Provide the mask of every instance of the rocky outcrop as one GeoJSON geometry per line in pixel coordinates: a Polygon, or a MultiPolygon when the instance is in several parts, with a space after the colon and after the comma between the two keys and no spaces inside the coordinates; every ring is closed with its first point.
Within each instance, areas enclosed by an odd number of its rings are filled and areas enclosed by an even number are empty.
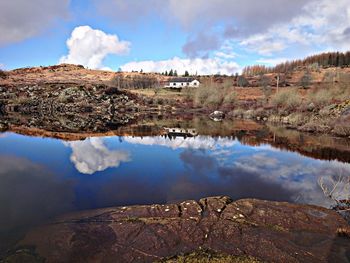
{"type": "Polygon", "coordinates": [[[47,85],[17,86],[2,87],[0,91],[0,106],[3,112],[1,120],[9,125],[24,125],[28,127],[44,128],[53,131],[73,132],[86,131],[106,131],[127,123],[136,118],[136,114],[139,106],[135,96],[125,91],[121,91],[115,88],[100,84],[100,85],[87,84],[82,85],[72,84],[51,84],[47,85]]]}
{"type": "Polygon", "coordinates": [[[6,262],[15,262],[19,260],[55,262],[152,262],[157,261],[182,262],[186,259],[201,258],[223,259],[218,262],[348,262],[350,258],[350,243],[348,237],[342,234],[350,229],[342,217],[333,211],[314,206],[246,199],[233,202],[229,197],[202,198],[199,202],[191,200],[175,204],[139,206],[109,208],[72,214],[62,217],[51,223],[33,230],[7,255],[6,262]]]}
{"type": "Polygon", "coordinates": [[[4,87],[0,88],[0,101],[4,105],[5,112],[9,112],[14,111],[24,113],[63,113],[67,114],[72,113],[84,113],[88,112],[105,113],[111,113],[117,111],[135,110],[136,106],[132,103],[135,96],[104,85],[88,85],[66,84],[51,84],[49,85],[17,86],[4,87]]]}

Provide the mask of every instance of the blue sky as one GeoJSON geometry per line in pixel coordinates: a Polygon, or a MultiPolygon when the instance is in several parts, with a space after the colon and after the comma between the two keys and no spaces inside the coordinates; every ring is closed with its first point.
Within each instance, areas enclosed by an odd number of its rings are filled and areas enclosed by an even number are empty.
{"type": "Polygon", "coordinates": [[[108,69],[116,70],[120,67],[124,70],[164,71],[173,68],[181,72],[187,69],[191,72],[232,74],[242,69],[245,65],[256,64],[272,65],[290,59],[294,59],[325,51],[344,51],[350,48],[350,0],[333,1],[329,0],[268,0],[264,1],[250,0],[243,1],[235,0],[198,0],[194,1],[166,0],[34,0],[5,0],[0,3],[0,67],[7,69],[30,66],[51,65],[63,62],[81,64],[89,68],[108,69]]]}

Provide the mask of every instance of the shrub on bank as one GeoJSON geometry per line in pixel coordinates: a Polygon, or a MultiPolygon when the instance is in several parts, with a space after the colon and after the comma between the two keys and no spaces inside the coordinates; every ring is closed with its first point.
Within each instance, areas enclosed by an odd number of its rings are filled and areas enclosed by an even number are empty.
{"type": "Polygon", "coordinates": [[[271,101],[272,106],[284,109],[296,109],[302,102],[301,96],[299,94],[297,89],[291,89],[287,90],[282,90],[276,93],[272,96],[271,101]]]}
{"type": "Polygon", "coordinates": [[[350,83],[346,84],[342,83],[340,84],[334,88],[333,89],[333,98],[337,100],[343,101],[345,100],[349,100],[350,98],[350,83]]]}
{"type": "Polygon", "coordinates": [[[321,108],[322,107],[330,104],[332,100],[333,96],[332,91],[329,89],[321,89],[314,92],[312,92],[308,93],[307,100],[309,103],[313,103],[317,108],[321,108]]]}
{"type": "Polygon", "coordinates": [[[224,96],[223,103],[224,106],[231,106],[235,104],[237,100],[237,94],[231,90],[230,89],[226,89],[226,92],[224,92],[224,96]]]}
{"type": "Polygon", "coordinates": [[[193,97],[194,105],[198,107],[209,107],[213,108],[228,107],[233,107],[236,101],[236,94],[230,86],[226,83],[221,84],[211,84],[203,85],[195,90],[192,95],[193,97]]]}
{"type": "Polygon", "coordinates": [[[334,103],[337,103],[348,100],[350,99],[350,85],[332,85],[328,84],[326,85],[322,85],[322,87],[308,93],[306,97],[306,103],[308,104],[312,103],[317,109],[321,109],[326,106],[330,105],[334,103]]]}
{"type": "Polygon", "coordinates": [[[193,96],[195,97],[193,98],[195,106],[200,106],[204,105],[211,93],[212,92],[214,92],[208,87],[210,86],[204,86],[204,85],[198,88],[197,88],[193,96]]]}
{"type": "Polygon", "coordinates": [[[228,113],[228,116],[235,118],[243,118],[243,115],[246,110],[245,110],[241,108],[237,108],[233,110],[228,113]]]}

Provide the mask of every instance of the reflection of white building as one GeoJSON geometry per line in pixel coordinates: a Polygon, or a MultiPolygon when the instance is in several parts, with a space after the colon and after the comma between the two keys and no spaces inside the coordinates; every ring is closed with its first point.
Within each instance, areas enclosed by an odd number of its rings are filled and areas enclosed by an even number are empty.
{"type": "Polygon", "coordinates": [[[183,78],[174,78],[169,81],[164,87],[167,88],[171,88],[180,89],[186,87],[199,87],[200,83],[197,79],[191,78],[181,77],[183,78]]]}
{"type": "Polygon", "coordinates": [[[173,137],[193,137],[197,135],[198,135],[195,129],[193,128],[169,128],[165,127],[164,129],[166,130],[168,136],[173,137]]]}

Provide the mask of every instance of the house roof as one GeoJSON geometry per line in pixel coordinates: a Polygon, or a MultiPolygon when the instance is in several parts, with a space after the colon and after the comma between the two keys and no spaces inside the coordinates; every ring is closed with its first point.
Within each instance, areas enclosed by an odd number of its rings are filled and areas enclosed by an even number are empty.
{"type": "Polygon", "coordinates": [[[173,78],[168,82],[192,82],[192,81],[197,79],[193,78],[188,78],[184,77],[180,77],[178,78],[173,78]]]}

